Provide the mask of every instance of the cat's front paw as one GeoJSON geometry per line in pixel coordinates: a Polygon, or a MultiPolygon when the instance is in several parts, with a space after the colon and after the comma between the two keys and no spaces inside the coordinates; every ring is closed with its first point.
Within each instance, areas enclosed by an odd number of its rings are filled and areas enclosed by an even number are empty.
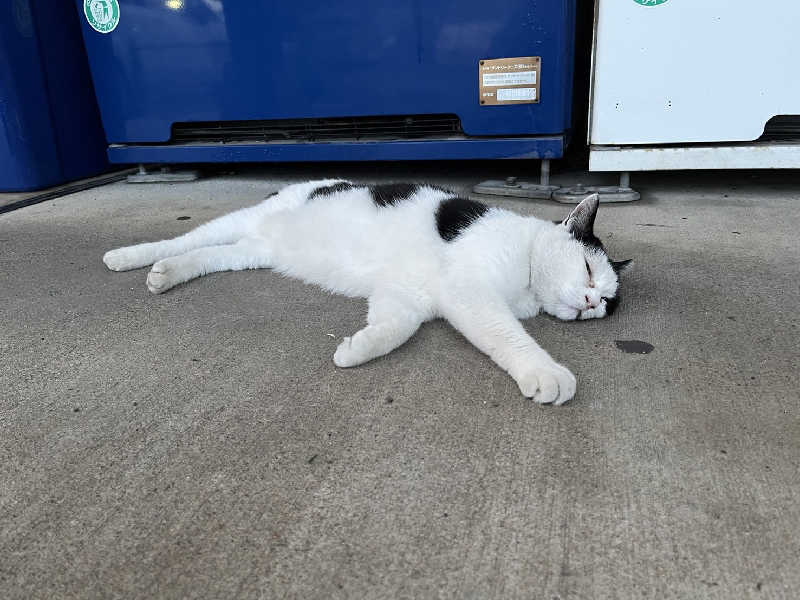
{"type": "Polygon", "coordinates": [[[574,396],[576,388],[576,378],[568,369],[554,362],[546,365],[537,365],[528,367],[516,380],[523,395],[533,399],[536,403],[561,405],[569,400],[574,396]]]}
{"type": "Polygon", "coordinates": [[[356,366],[364,362],[358,355],[353,346],[351,337],[345,337],[336,350],[333,357],[334,364],[339,367],[344,368],[356,366]]]}

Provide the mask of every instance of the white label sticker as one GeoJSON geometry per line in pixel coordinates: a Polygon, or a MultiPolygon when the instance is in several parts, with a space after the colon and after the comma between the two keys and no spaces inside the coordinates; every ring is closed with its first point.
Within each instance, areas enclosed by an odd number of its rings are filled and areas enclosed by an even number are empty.
{"type": "Polygon", "coordinates": [[[497,89],[497,101],[527,101],[536,100],[536,88],[514,88],[510,89],[497,89]]]}
{"type": "Polygon", "coordinates": [[[535,85],[537,81],[537,71],[520,71],[522,72],[500,73],[484,73],[482,76],[482,83],[484,87],[513,85],[530,84],[535,85]]]}

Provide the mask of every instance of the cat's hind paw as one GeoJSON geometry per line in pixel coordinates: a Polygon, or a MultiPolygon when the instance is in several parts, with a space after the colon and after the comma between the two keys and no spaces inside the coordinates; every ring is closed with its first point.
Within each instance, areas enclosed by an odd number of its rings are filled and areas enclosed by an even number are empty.
{"type": "Polygon", "coordinates": [[[159,243],[145,243],[136,245],[123,247],[106,252],[103,257],[103,261],[109,269],[116,271],[123,271],[141,268],[153,264],[158,256],[159,243]]]}
{"type": "Polygon", "coordinates": [[[175,277],[175,269],[170,266],[165,259],[155,263],[148,274],[146,283],[149,291],[155,294],[159,294],[164,292],[173,287],[181,281],[175,277]]]}
{"type": "Polygon", "coordinates": [[[135,247],[123,247],[117,249],[111,250],[105,253],[102,259],[106,266],[113,271],[124,271],[138,268],[146,265],[142,264],[135,247]]]}
{"type": "Polygon", "coordinates": [[[561,405],[571,399],[575,394],[577,382],[575,376],[564,367],[554,362],[545,366],[531,366],[516,380],[523,395],[533,399],[536,403],[561,405]]]}

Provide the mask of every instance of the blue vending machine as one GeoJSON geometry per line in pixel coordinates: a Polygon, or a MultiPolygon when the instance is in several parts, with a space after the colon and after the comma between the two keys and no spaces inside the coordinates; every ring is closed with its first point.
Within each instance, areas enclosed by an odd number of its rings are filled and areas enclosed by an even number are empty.
{"type": "Polygon", "coordinates": [[[113,163],[515,158],[561,158],[569,136],[576,0],[507,0],[498,4],[477,0],[342,0],[338,2],[252,0],[76,0],[108,145],[108,156],[113,163]]]}

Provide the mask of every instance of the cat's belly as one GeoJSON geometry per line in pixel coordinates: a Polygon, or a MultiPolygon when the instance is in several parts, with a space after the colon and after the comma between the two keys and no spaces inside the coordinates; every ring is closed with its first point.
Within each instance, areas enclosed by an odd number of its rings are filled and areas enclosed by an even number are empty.
{"type": "Polygon", "coordinates": [[[438,270],[441,240],[425,234],[428,229],[411,220],[391,222],[387,219],[376,219],[373,208],[366,210],[356,205],[350,210],[331,214],[324,210],[316,211],[309,210],[300,216],[296,211],[273,215],[259,227],[259,236],[266,240],[270,249],[270,265],[277,271],[347,296],[368,297],[377,290],[396,287],[417,290],[423,293],[438,282],[438,270]]]}

